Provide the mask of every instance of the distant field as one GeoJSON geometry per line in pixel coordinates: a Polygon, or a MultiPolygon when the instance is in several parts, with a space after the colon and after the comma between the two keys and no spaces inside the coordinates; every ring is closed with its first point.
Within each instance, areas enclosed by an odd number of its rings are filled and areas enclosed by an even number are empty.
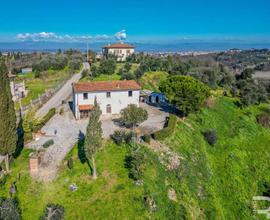
{"type": "MultiPolygon", "coordinates": [[[[34,73],[29,73],[17,76],[15,81],[25,81],[26,86],[28,91],[28,95],[24,98],[22,100],[22,105],[26,105],[30,104],[31,100],[33,100],[37,99],[39,95],[41,95],[48,89],[55,88],[58,84],[62,82],[69,77],[69,74],[67,70],[55,71],[50,71],[47,71],[44,77],[39,78],[35,78],[34,73]]],[[[15,103],[16,107],[18,107],[18,103],[15,103]]]]}

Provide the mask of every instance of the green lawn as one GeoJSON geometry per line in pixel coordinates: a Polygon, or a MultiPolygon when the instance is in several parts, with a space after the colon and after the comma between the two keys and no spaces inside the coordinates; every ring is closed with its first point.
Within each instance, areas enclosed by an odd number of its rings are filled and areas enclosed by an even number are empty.
{"type": "Polygon", "coordinates": [[[270,182],[270,150],[269,146],[270,140],[270,131],[262,127],[256,123],[255,115],[266,109],[267,105],[255,106],[240,110],[234,103],[234,99],[224,97],[216,98],[216,104],[210,108],[205,108],[199,113],[189,115],[183,124],[179,119],[175,133],[166,139],[164,143],[181,156],[180,167],[174,171],[166,171],[159,161],[158,155],[142,145],[141,150],[145,152],[146,160],[142,186],[136,186],[132,180],[128,178],[128,172],[124,165],[125,158],[129,153],[129,146],[117,146],[109,141],[104,146],[102,150],[98,152],[96,160],[99,177],[95,182],[90,178],[88,166],[79,160],[77,145],[69,154],[61,167],[59,176],[54,182],[46,184],[38,183],[30,179],[28,171],[28,150],[23,150],[22,155],[11,163],[12,172],[5,185],[0,187],[0,196],[8,196],[8,190],[11,181],[16,181],[19,172],[22,178],[17,183],[18,190],[17,197],[20,203],[24,219],[38,219],[47,203],[51,202],[59,204],[65,207],[65,219],[185,219],[235,219],[255,219],[252,207],[252,197],[262,195],[262,182],[270,182]],[[208,129],[215,129],[218,136],[217,144],[210,146],[204,139],[202,132],[208,129]],[[157,204],[157,211],[151,212],[144,201],[144,196],[151,196],[157,204]],[[167,195],[169,187],[175,189],[178,201],[176,202],[169,200],[167,195]],[[66,160],[72,156],[74,163],[74,168],[69,170],[66,165],[66,160]],[[77,184],[78,192],[70,192],[69,185],[73,183],[77,184]]]}
{"type": "Polygon", "coordinates": [[[0,195],[6,197],[8,194],[9,183],[16,181],[18,191],[16,196],[19,200],[23,215],[23,219],[31,220],[32,219],[38,219],[47,203],[55,203],[60,204],[65,207],[65,219],[145,219],[153,215],[162,218],[169,214],[168,209],[161,209],[159,212],[151,214],[145,204],[143,199],[144,195],[150,194],[159,199],[156,201],[163,205],[171,202],[166,197],[166,191],[163,191],[165,184],[163,177],[164,170],[158,163],[157,157],[143,147],[148,159],[147,164],[145,182],[144,186],[136,186],[132,180],[128,178],[128,172],[124,165],[125,157],[129,151],[127,146],[120,147],[108,141],[102,150],[98,153],[96,158],[98,175],[98,179],[95,181],[91,180],[89,167],[86,163],[82,164],[78,157],[78,150],[77,146],[70,152],[66,159],[72,157],[74,161],[74,166],[72,170],[68,169],[64,160],[59,177],[51,183],[44,184],[31,180],[28,170],[28,160],[29,150],[23,150],[21,156],[12,163],[11,169],[12,171],[6,182],[5,186],[1,188],[0,195]],[[78,191],[72,193],[69,189],[69,184],[75,183],[78,187],[78,191]],[[20,172],[21,179],[17,180],[20,172]],[[158,174],[160,170],[162,175],[158,174]]]}

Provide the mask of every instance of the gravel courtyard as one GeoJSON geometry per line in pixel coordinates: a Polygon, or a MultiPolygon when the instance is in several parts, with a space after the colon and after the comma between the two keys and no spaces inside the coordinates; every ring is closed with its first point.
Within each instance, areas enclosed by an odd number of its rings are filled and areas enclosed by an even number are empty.
{"type": "MultiPolygon", "coordinates": [[[[54,139],[54,144],[46,149],[41,160],[40,168],[38,173],[33,176],[37,179],[43,181],[51,181],[56,177],[57,173],[58,167],[67,154],[77,142],[79,138],[80,133],[85,133],[88,119],[79,120],[75,120],[74,116],[67,103],[64,107],[65,110],[63,115],[57,114],[41,129],[46,134],[27,144],[27,147],[38,150],[43,148],[42,146],[47,140],[54,139]]],[[[152,132],[163,128],[164,123],[168,114],[160,109],[160,108],[147,105],[148,104],[141,103],[141,107],[142,107],[148,111],[148,119],[139,126],[138,130],[142,133],[152,132]]],[[[111,117],[106,116],[102,116],[101,119],[102,122],[103,138],[109,138],[112,133],[119,128],[113,121],[111,117]]]]}

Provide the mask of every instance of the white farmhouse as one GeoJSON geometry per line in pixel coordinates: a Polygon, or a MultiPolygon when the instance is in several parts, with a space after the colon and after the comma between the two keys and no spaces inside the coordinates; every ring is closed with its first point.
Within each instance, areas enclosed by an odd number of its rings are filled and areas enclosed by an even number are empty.
{"type": "Polygon", "coordinates": [[[93,109],[95,100],[96,99],[98,103],[103,114],[119,114],[121,110],[128,106],[130,104],[134,104],[139,106],[139,101],[140,91],[141,87],[133,80],[125,80],[123,81],[110,81],[88,82],[81,82],[73,84],[73,108],[74,114],[77,119],[88,117],[90,111],[93,109]]]}
{"type": "Polygon", "coordinates": [[[108,45],[103,47],[102,49],[102,53],[104,57],[106,57],[110,54],[114,55],[116,56],[118,61],[126,61],[126,58],[135,52],[134,46],[122,43],[118,43],[116,44],[108,45]]]}

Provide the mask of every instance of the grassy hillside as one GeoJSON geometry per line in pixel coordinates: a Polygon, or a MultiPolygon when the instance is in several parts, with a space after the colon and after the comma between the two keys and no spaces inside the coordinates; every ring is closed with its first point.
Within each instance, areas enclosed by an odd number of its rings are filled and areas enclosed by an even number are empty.
{"type": "Polygon", "coordinates": [[[168,75],[168,73],[167,72],[159,71],[156,71],[152,72],[147,72],[141,77],[139,81],[143,88],[144,89],[150,90],[158,92],[159,90],[158,86],[160,82],[166,79],[168,75]]]}
{"type": "Polygon", "coordinates": [[[73,170],[68,169],[64,160],[59,176],[54,182],[47,184],[39,183],[31,180],[28,171],[28,150],[24,150],[21,156],[12,163],[12,171],[4,186],[1,186],[0,195],[7,196],[11,181],[16,181],[18,190],[17,197],[20,203],[24,219],[38,219],[46,204],[50,202],[60,204],[65,207],[65,219],[254,219],[252,207],[252,196],[262,195],[263,182],[270,182],[270,151],[269,147],[270,139],[270,131],[256,124],[255,115],[264,110],[263,106],[250,108],[242,110],[236,107],[232,99],[228,98],[218,98],[214,106],[210,108],[204,108],[200,113],[188,116],[184,122],[179,119],[175,133],[164,142],[173,152],[177,152],[181,158],[179,169],[169,172],[160,162],[160,154],[142,146],[141,150],[145,153],[146,160],[142,186],[137,186],[128,176],[128,172],[125,166],[125,158],[129,153],[129,146],[117,146],[108,140],[103,149],[98,153],[96,161],[99,177],[95,182],[90,178],[88,166],[79,159],[77,146],[71,151],[66,160],[72,157],[74,162],[73,170]],[[215,129],[218,136],[217,144],[210,146],[204,139],[202,132],[208,129],[215,129]],[[145,202],[145,197],[153,198],[157,206],[156,211],[151,211],[145,202]],[[168,189],[175,189],[177,201],[173,201],[168,198],[168,189]],[[73,183],[77,184],[79,191],[71,192],[68,186],[73,183]],[[21,177],[18,181],[19,172],[21,177]]]}
{"type": "Polygon", "coordinates": [[[176,175],[179,181],[174,182],[174,188],[178,189],[178,192],[181,197],[182,203],[190,217],[195,216],[201,219],[253,219],[252,200],[252,196],[262,195],[262,183],[265,181],[269,183],[270,177],[269,168],[270,148],[269,150],[270,132],[257,124],[254,116],[259,110],[253,107],[245,110],[239,110],[230,99],[221,98],[212,109],[204,109],[199,115],[191,115],[187,121],[191,128],[182,123],[178,123],[176,134],[166,141],[168,146],[175,150],[183,157],[181,167],[176,175]],[[208,129],[216,129],[218,136],[218,140],[215,146],[210,146],[204,139],[202,133],[208,129]]]}

